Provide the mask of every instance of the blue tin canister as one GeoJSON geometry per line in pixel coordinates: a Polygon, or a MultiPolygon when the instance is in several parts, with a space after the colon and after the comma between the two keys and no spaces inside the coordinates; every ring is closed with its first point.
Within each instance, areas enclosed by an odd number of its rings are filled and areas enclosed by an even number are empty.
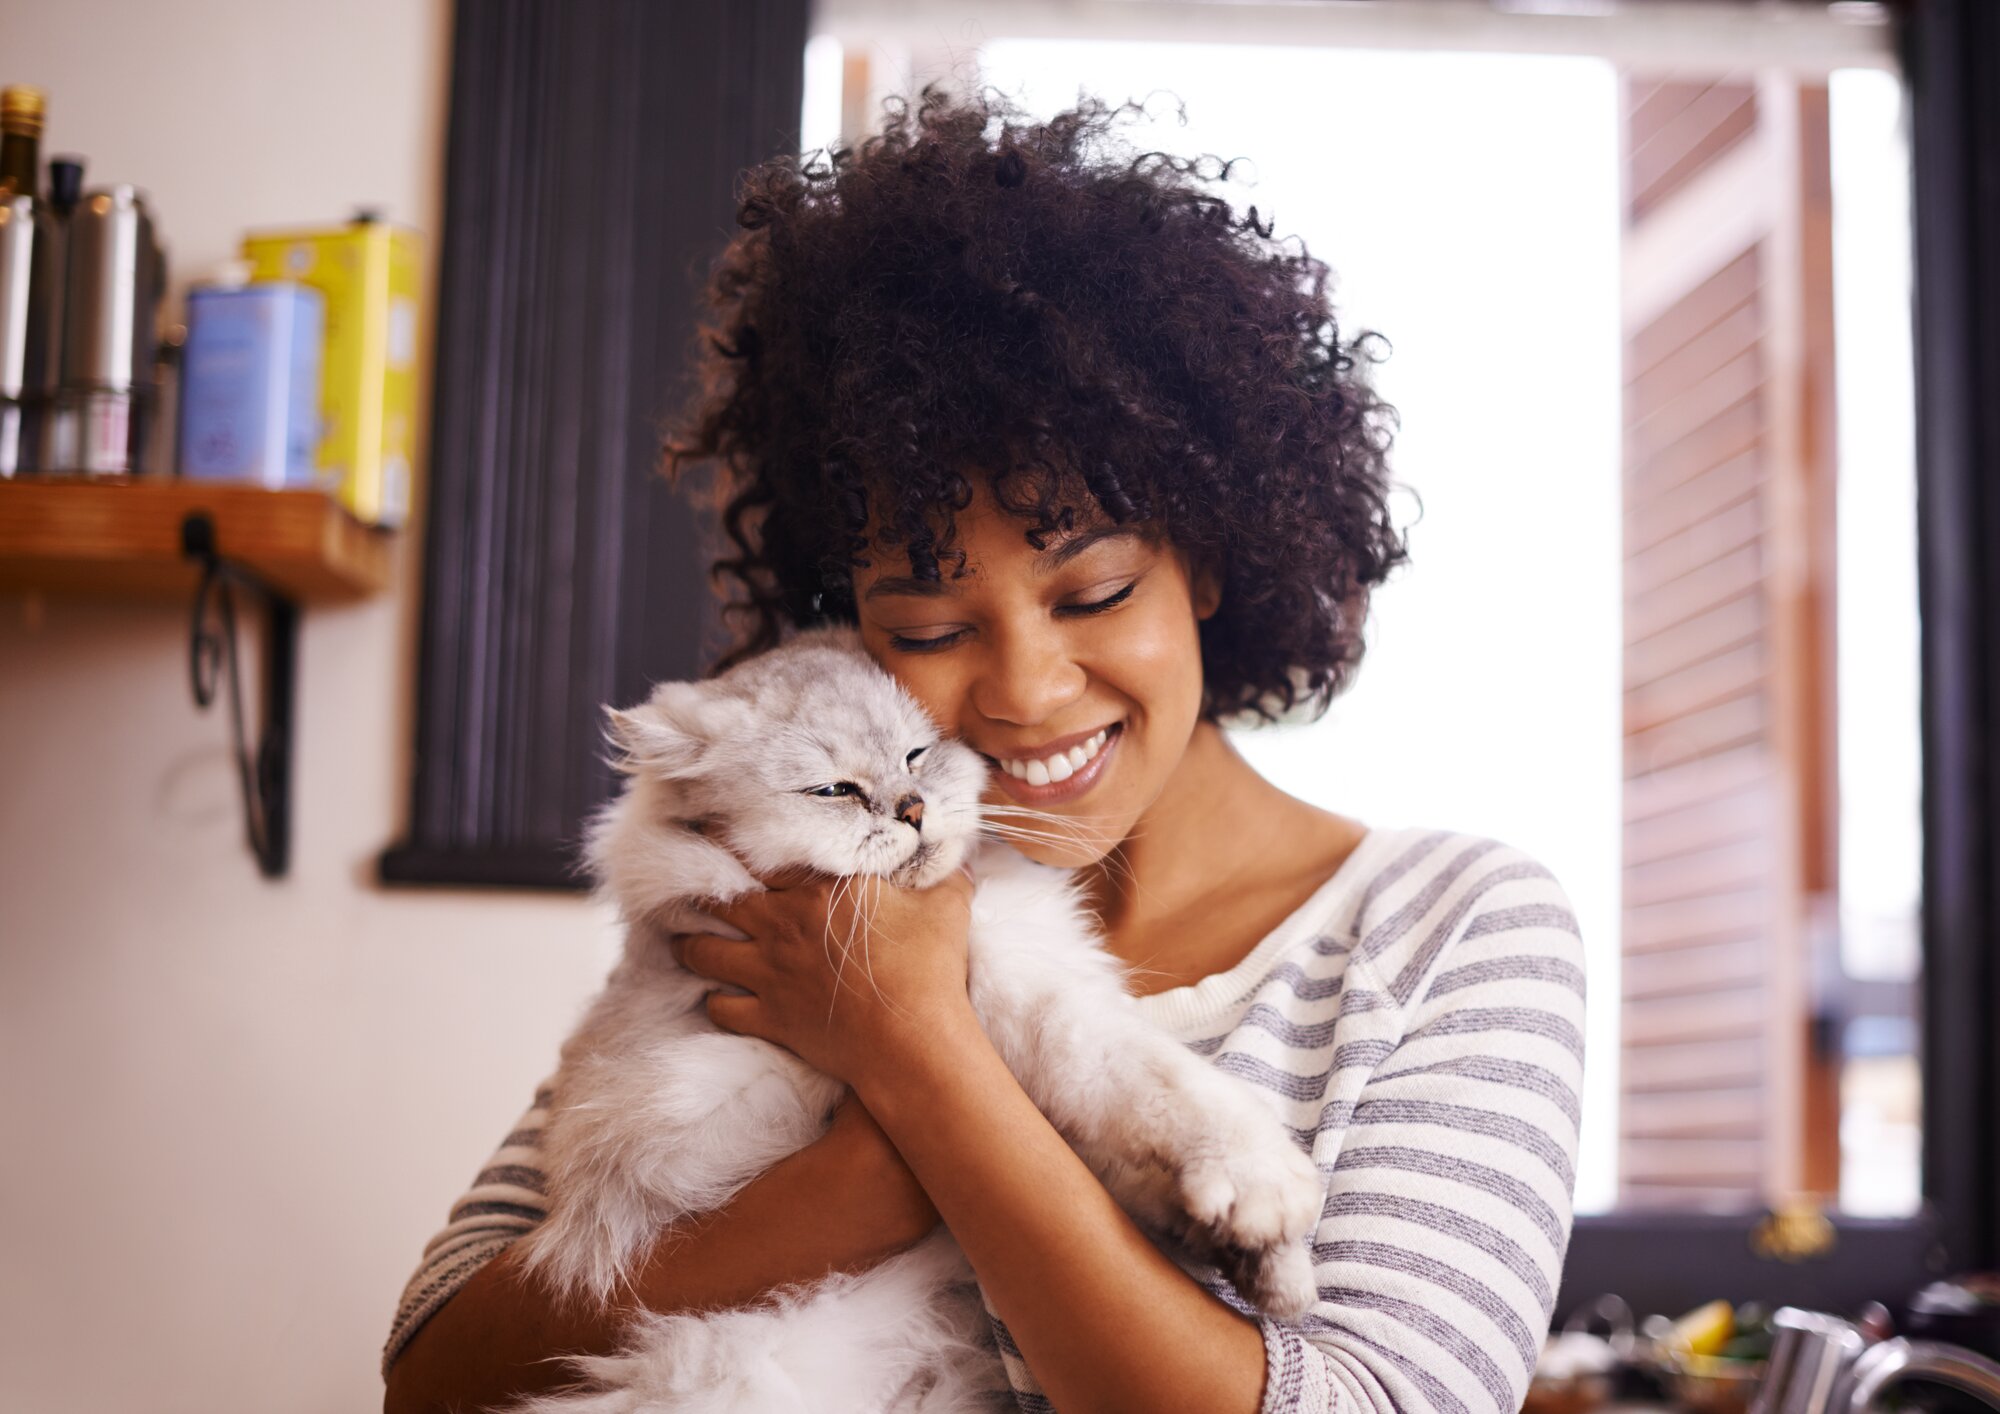
{"type": "Polygon", "coordinates": [[[321,485],[315,461],[325,306],[321,292],[302,284],[272,281],[233,286],[196,286],[188,294],[188,331],[182,358],[178,453],[180,475],[189,479],[248,482],[275,488],[321,485]]]}

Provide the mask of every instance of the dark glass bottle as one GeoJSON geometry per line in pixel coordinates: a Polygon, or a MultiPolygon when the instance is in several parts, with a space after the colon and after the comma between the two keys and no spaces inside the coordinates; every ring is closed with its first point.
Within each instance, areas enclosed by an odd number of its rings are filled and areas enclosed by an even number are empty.
{"type": "Polygon", "coordinates": [[[33,197],[38,195],[39,145],[45,118],[45,98],[42,90],[26,85],[10,85],[0,91],[0,192],[33,197]]]}

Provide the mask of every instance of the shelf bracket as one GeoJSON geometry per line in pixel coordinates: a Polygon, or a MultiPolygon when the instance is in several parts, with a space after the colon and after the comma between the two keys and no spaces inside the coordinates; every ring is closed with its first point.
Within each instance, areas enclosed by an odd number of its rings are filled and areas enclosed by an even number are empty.
{"type": "Polygon", "coordinates": [[[263,875],[282,878],[288,868],[293,729],[299,611],[296,603],[241,565],[224,558],[218,545],[214,523],[206,513],[192,510],[181,521],[182,554],[200,564],[201,576],[193,604],[189,645],[190,680],[197,708],[209,708],[225,673],[234,751],[244,806],[247,840],[263,875]],[[265,608],[265,648],[261,672],[262,712],[254,757],[246,743],[236,630],[236,592],[239,588],[262,600],[265,608]]]}

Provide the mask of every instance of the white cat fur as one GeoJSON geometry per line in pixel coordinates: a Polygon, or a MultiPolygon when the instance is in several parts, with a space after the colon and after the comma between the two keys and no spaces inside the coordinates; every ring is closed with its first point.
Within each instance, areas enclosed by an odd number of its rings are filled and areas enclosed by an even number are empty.
{"type": "MultiPolygon", "coordinates": [[[[1072,877],[1001,846],[978,847],[985,766],[974,751],[941,737],[917,703],[864,655],[852,629],[817,629],[708,681],[661,683],[641,708],[610,714],[627,789],[594,820],[586,852],[600,887],[628,924],[624,956],[564,1047],[543,1144],[551,1212],[521,1243],[526,1265],[561,1292],[602,1300],[626,1279],[668,1222],[719,1207],[756,1174],[820,1136],[843,1087],[778,1046],[714,1028],[701,1003],[714,984],[680,968],[665,941],[675,932],[730,931],[702,911],[794,866],[926,887],[971,857],[976,881],[969,941],[969,996],[986,1032],[1026,1091],[1138,1222],[1178,1239],[1190,1259],[1218,1264],[1245,1297],[1275,1316],[1296,1316],[1317,1297],[1307,1239],[1324,1203],[1325,1182],[1255,1089],[1215,1068],[1138,1016],[1116,961],[1100,947],[1072,877]],[[921,829],[898,819],[898,802],[922,798],[921,829]],[[809,795],[808,790],[851,781],[861,796],[809,795]]],[[[920,1245],[860,1274],[831,1277],[726,1313],[641,1314],[617,1356],[572,1360],[591,1387],[518,1404],[519,1413],[956,1414],[1013,1407],[969,1267],[942,1227],[920,1245]]]]}

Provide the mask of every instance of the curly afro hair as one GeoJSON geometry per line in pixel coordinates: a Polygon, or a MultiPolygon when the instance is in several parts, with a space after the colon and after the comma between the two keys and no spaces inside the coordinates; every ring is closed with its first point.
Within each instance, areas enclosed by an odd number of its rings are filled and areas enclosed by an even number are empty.
{"type": "Polygon", "coordinates": [[[931,82],[916,100],[887,99],[883,130],[855,146],[771,159],[741,177],[736,234],[709,272],[695,393],[666,435],[666,474],[712,463],[729,549],[712,568],[738,630],[732,662],[777,643],[786,628],[855,617],[850,576],[876,548],[897,547],[924,579],[963,569],[954,529],[979,477],[1036,546],[1099,518],[1144,524],[1221,577],[1221,609],[1201,626],[1205,718],[1319,715],[1361,660],[1368,596],[1408,554],[1389,516],[1387,454],[1396,416],[1367,381],[1378,336],[1343,341],[1329,301],[1327,264],[1274,242],[1253,205],[1242,218],[1202,184],[1229,176],[1230,162],[1132,150],[1112,126],[1145,107],[1087,97],[1046,122],[1032,122],[998,89],[960,98],[931,82]]]}

